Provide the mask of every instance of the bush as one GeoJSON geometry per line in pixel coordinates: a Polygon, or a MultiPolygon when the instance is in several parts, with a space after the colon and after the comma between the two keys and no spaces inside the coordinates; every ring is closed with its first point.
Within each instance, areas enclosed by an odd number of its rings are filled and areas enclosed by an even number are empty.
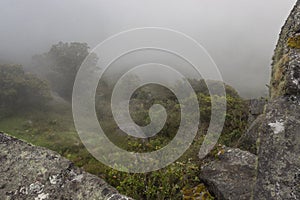
{"type": "MultiPolygon", "coordinates": [[[[210,121],[211,111],[211,98],[214,98],[217,108],[222,105],[222,100],[226,98],[227,104],[227,109],[224,127],[219,142],[223,145],[234,146],[243,132],[245,131],[247,124],[248,108],[246,103],[231,86],[225,85],[226,93],[226,97],[222,96],[215,95],[211,97],[203,80],[189,80],[196,93],[199,103],[200,117],[201,123],[196,138],[190,147],[179,160],[163,169],[145,174],[130,174],[116,171],[112,169],[107,169],[105,180],[115,187],[121,192],[137,199],[183,199],[196,199],[200,196],[204,199],[213,199],[198,178],[198,174],[200,170],[201,163],[198,158],[199,149],[207,130],[210,121]],[[198,197],[192,196],[195,190],[198,197]]],[[[170,142],[177,132],[180,122],[180,105],[175,95],[166,88],[155,85],[148,85],[138,89],[132,96],[130,103],[130,114],[135,123],[141,126],[147,125],[150,121],[148,113],[150,107],[154,104],[162,104],[166,109],[168,116],[165,126],[156,136],[143,140],[127,136],[125,134],[118,134],[118,127],[113,121],[111,114],[107,114],[110,107],[109,102],[99,101],[97,106],[100,122],[106,127],[105,132],[110,133],[109,138],[113,141],[122,140],[122,143],[118,143],[119,147],[132,152],[151,152],[162,148],[170,142]]],[[[217,146],[210,155],[218,154],[219,150],[217,146]]],[[[211,85],[224,83],[210,81],[211,85]]],[[[189,97],[183,101],[188,105],[189,97]]],[[[194,114],[192,110],[189,117],[193,118],[194,114]]],[[[191,118],[183,120],[191,121],[191,118]]]]}
{"type": "Polygon", "coordinates": [[[127,194],[136,199],[182,199],[183,195],[183,190],[186,188],[192,188],[201,183],[198,177],[200,170],[199,166],[194,164],[191,160],[189,160],[185,162],[176,162],[163,169],[156,171],[144,174],[129,174],[111,169],[107,171],[108,176],[107,181],[118,189],[122,193],[127,194]]]}

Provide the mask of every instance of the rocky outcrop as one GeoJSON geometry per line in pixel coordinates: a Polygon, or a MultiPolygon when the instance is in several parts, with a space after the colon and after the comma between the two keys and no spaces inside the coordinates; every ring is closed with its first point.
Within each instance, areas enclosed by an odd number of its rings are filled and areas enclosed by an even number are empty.
{"type": "Polygon", "coordinates": [[[200,177],[203,182],[207,185],[210,192],[211,192],[220,200],[226,199],[227,200],[247,200],[251,198],[252,191],[255,175],[255,168],[256,156],[246,151],[243,151],[239,149],[229,148],[225,148],[216,160],[212,161],[203,166],[201,172],[200,177]]]}
{"type": "Polygon", "coordinates": [[[284,200],[295,199],[300,199],[300,122],[300,109],[299,102],[294,102],[284,98],[281,98],[274,100],[268,104],[264,120],[261,128],[260,135],[258,158],[257,175],[256,186],[254,192],[254,199],[263,199],[267,200],[272,199],[284,200]]]}
{"type": "Polygon", "coordinates": [[[296,5],[287,20],[282,30],[278,44],[276,48],[273,60],[270,94],[270,101],[267,106],[261,128],[259,132],[259,143],[258,156],[257,175],[253,199],[277,199],[279,200],[300,199],[300,108],[300,40],[298,40],[300,29],[300,1],[297,1],[296,5]]]}
{"type": "Polygon", "coordinates": [[[71,162],[52,151],[39,147],[33,146],[24,142],[1,133],[0,134],[0,199],[12,199],[23,200],[27,199],[34,200],[70,199],[74,200],[79,199],[95,199],[99,200],[103,199],[118,200],[125,200],[129,198],[119,194],[116,190],[101,179],[95,176],[85,172],[74,166],[71,162]]]}
{"type": "Polygon", "coordinates": [[[299,64],[300,50],[300,42],[299,38],[300,28],[300,3],[298,0],[295,6],[282,29],[277,46],[276,45],[275,53],[273,58],[271,82],[270,95],[272,99],[277,98],[284,96],[288,96],[292,98],[294,96],[299,96],[300,86],[300,68],[299,64]],[[290,42],[294,40],[294,44],[290,42]]]}
{"type": "Polygon", "coordinates": [[[218,199],[242,199],[265,200],[296,200],[300,199],[300,0],[298,0],[295,6],[282,29],[273,59],[270,89],[270,99],[265,108],[264,113],[257,118],[252,124],[247,132],[239,141],[239,147],[257,154],[257,161],[254,163],[256,156],[248,152],[243,152],[237,149],[228,154],[228,149],[225,153],[219,160],[209,162],[203,169],[201,176],[202,180],[207,184],[209,189],[216,195],[218,199]],[[255,172],[254,182],[252,178],[255,172]],[[254,188],[249,192],[248,188],[254,188]]]}

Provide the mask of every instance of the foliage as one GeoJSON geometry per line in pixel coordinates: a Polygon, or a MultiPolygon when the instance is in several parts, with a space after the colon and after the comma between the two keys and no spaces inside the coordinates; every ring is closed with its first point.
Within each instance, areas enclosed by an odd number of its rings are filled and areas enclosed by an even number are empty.
{"type": "MultiPolygon", "coordinates": [[[[243,99],[239,97],[235,90],[226,85],[227,97],[215,96],[211,97],[208,92],[204,82],[202,81],[193,80],[192,85],[196,90],[201,116],[201,124],[196,137],[191,146],[183,156],[174,163],[160,170],[144,174],[131,174],[117,171],[105,166],[90,155],[84,147],[76,133],[72,121],[71,108],[66,106],[56,105],[50,111],[38,113],[32,113],[28,115],[16,118],[10,118],[0,121],[0,128],[17,137],[28,141],[36,145],[47,147],[58,152],[72,161],[79,167],[104,179],[111,185],[117,188],[120,192],[137,199],[195,199],[200,198],[209,200],[213,199],[199,179],[198,175],[201,169],[201,163],[197,156],[208,126],[210,120],[211,104],[211,98],[215,98],[217,108],[223,97],[227,99],[227,110],[225,124],[219,143],[233,146],[243,132],[246,126],[248,109],[243,99]]],[[[134,152],[145,152],[154,151],[164,147],[176,134],[180,121],[180,106],[174,94],[165,88],[152,85],[148,85],[139,89],[134,93],[130,103],[130,112],[131,116],[136,123],[140,125],[147,125],[150,121],[148,114],[149,108],[154,104],[161,104],[166,108],[168,116],[167,122],[161,132],[155,136],[146,140],[141,140],[122,134],[113,120],[110,109],[110,95],[111,87],[106,83],[101,83],[106,87],[100,87],[106,91],[98,90],[102,93],[97,94],[100,99],[96,97],[96,107],[100,123],[110,140],[121,148],[134,152]]],[[[215,156],[222,153],[222,145],[217,145],[211,155],[215,156]]],[[[186,101],[190,101],[187,97],[186,101]]]]}
{"type": "MultiPolygon", "coordinates": [[[[248,107],[246,103],[231,86],[225,85],[226,93],[226,97],[215,95],[211,97],[203,80],[190,80],[191,84],[195,91],[199,102],[200,117],[201,123],[197,135],[192,145],[182,157],[176,163],[158,171],[145,174],[128,174],[115,171],[110,169],[106,171],[107,174],[106,179],[111,184],[125,194],[140,199],[181,199],[184,192],[186,200],[194,198],[187,193],[192,190],[196,190],[195,186],[201,183],[198,181],[194,181],[194,179],[200,171],[201,163],[196,161],[200,146],[206,133],[210,121],[211,109],[211,98],[214,98],[217,107],[224,105],[220,103],[226,98],[227,108],[224,127],[218,144],[211,154],[213,157],[223,151],[218,149],[224,145],[230,146],[234,146],[246,128],[247,124],[248,111],[248,107]],[[186,171],[191,165],[196,167],[194,172],[183,171],[182,166],[186,171]]],[[[175,95],[166,88],[156,85],[147,85],[138,89],[132,96],[130,103],[130,114],[135,123],[141,126],[144,126],[150,123],[148,112],[150,107],[155,104],[160,104],[164,106],[168,115],[167,121],[163,129],[154,137],[144,140],[128,137],[125,133],[121,134],[116,132],[120,132],[116,124],[112,123],[112,116],[107,109],[110,105],[104,101],[98,101],[98,107],[99,119],[107,119],[101,122],[105,127],[105,132],[110,133],[109,137],[116,138],[120,141],[118,144],[121,148],[134,152],[151,152],[163,148],[176,135],[180,122],[180,106],[175,95]]],[[[203,193],[207,199],[212,199],[211,195],[203,193]]],[[[210,85],[219,84],[221,82],[215,82],[211,81],[210,85]]],[[[193,112],[191,112],[189,117],[193,117],[193,112]]],[[[183,101],[189,101],[188,98],[183,101]]],[[[189,121],[191,119],[184,119],[189,121]]]]}
{"type": "MultiPolygon", "coordinates": [[[[59,43],[52,46],[50,50],[46,53],[41,55],[37,55],[33,57],[34,64],[38,71],[45,71],[46,73],[44,74],[51,84],[51,88],[61,96],[67,100],[71,100],[73,86],[77,72],[82,63],[89,53],[89,46],[85,43],[80,43],[76,42],[68,43],[59,42],[59,43]]],[[[90,57],[93,62],[98,59],[93,53],[90,57]]]]}
{"type": "Polygon", "coordinates": [[[35,76],[34,75],[25,73],[20,65],[0,65],[0,107],[2,112],[12,112],[18,109],[26,107],[40,107],[51,98],[50,91],[46,83],[35,76]]]}
{"type": "Polygon", "coordinates": [[[195,164],[190,160],[184,162],[176,162],[163,169],[149,173],[143,174],[129,174],[112,170],[107,170],[108,178],[108,182],[117,187],[118,190],[122,193],[131,194],[133,198],[138,199],[182,199],[183,195],[181,190],[184,188],[191,188],[201,183],[198,177],[198,173],[200,172],[199,166],[195,164]]]}

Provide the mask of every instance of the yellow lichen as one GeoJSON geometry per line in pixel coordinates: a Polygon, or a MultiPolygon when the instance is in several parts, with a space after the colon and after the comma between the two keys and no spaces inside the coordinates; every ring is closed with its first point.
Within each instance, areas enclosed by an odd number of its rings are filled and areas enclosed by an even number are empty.
{"type": "Polygon", "coordinates": [[[300,49],[300,35],[297,35],[288,39],[287,44],[289,47],[294,48],[300,49]]]}

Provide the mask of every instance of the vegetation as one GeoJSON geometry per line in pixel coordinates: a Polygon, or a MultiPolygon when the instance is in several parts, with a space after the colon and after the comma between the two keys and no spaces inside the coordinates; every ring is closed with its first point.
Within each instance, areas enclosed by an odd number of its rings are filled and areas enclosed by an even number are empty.
{"type": "Polygon", "coordinates": [[[51,96],[49,87],[46,83],[35,76],[34,75],[25,73],[21,65],[0,65],[0,116],[4,117],[5,115],[10,114],[19,109],[26,108],[31,108],[35,107],[41,108],[46,102],[50,100],[51,96]]]}
{"type": "MultiPolygon", "coordinates": [[[[0,91],[1,107],[12,114],[0,120],[0,130],[39,146],[43,146],[58,152],[75,163],[79,167],[104,179],[122,193],[137,199],[213,199],[197,176],[201,170],[201,161],[197,157],[199,149],[207,130],[210,121],[211,109],[211,97],[216,101],[216,106],[221,106],[220,100],[227,99],[227,110],[224,128],[218,144],[209,156],[215,157],[221,152],[221,145],[234,146],[246,128],[248,108],[245,102],[232,87],[225,85],[227,96],[210,96],[207,86],[203,80],[189,80],[198,97],[201,122],[197,135],[188,151],[177,161],[163,169],[145,174],[130,174],[114,170],[105,166],[90,155],[81,142],[75,130],[72,118],[71,105],[67,102],[50,100],[50,90],[45,82],[32,75],[26,74],[20,66],[0,65],[0,91]],[[25,107],[29,109],[14,109],[25,107]]],[[[134,152],[148,152],[157,150],[168,144],[176,134],[180,123],[180,106],[176,97],[171,91],[164,87],[152,84],[141,87],[134,93],[130,102],[130,113],[133,120],[140,126],[144,126],[150,123],[148,112],[150,107],[155,104],[161,104],[166,108],[168,116],[166,123],[163,128],[156,136],[143,140],[131,137],[122,132],[115,123],[110,108],[110,102],[113,85],[101,80],[98,87],[96,98],[96,107],[99,121],[110,140],[123,149],[134,152]]],[[[57,75],[48,77],[52,89],[67,100],[70,100],[75,75],[81,63],[88,53],[88,48],[86,44],[78,43],[60,43],[53,46],[49,52],[34,58],[38,66],[47,66],[57,75]],[[57,82],[62,86],[58,87],[57,82]]],[[[211,85],[224,83],[211,81],[211,85]]],[[[130,78],[134,81],[138,81],[138,78],[130,78]]],[[[194,117],[192,111],[190,117],[194,117]]],[[[185,101],[189,101],[188,97],[185,101]]]]}
{"type": "Polygon", "coordinates": [[[89,46],[85,43],[80,43],[76,42],[68,43],[59,42],[59,43],[52,46],[49,52],[45,53],[41,55],[34,55],[33,59],[35,67],[42,75],[43,73],[45,77],[50,83],[52,90],[58,93],[60,96],[69,101],[71,100],[72,92],[73,87],[77,71],[86,57],[88,56],[89,52],[89,46]]]}
{"type": "Polygon", "coordinates": [[[271,87],[270,86],[271,91],[270,91],[272,95],[271,94],[271,98],[280,97],[278,96],[283,96],[283,94],[285,90],[286,84],[285,71],[286,65],[289,61],[290,59],[288,55],[289,54],[285,54],[274,66],[272,70],[271,87]]]}

